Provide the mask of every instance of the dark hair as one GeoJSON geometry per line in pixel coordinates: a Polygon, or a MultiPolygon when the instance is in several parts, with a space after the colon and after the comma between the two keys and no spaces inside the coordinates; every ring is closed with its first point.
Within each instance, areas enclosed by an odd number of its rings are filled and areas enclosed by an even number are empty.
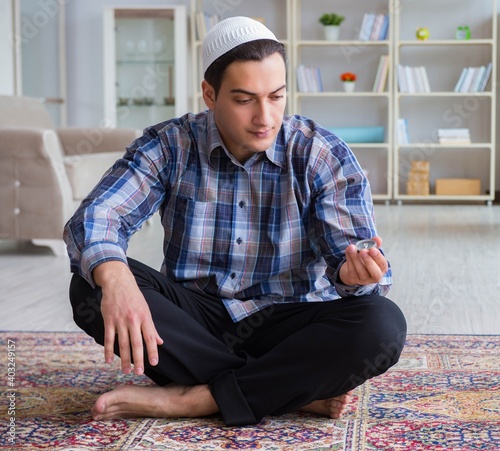
{"type": "Polygon", "coordinates": [[[286,54],[284,46],[282,43],[269,39],[261,39],[252,41],[237,46],[228,52],[216,59],[207,69],[204,75],[205,80],[213,87],[216,96],[218,95],[226,69],[233,62],[238,61],[242,62],[247,61],[260,61],[278,52],[282,57],[286,68],[286,54]]]}

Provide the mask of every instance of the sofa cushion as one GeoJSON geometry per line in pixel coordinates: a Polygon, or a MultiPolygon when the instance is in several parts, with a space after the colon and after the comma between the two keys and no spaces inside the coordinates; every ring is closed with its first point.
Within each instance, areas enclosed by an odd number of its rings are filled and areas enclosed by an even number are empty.
{"type": "Polygon", "coordinates": [[[73,193],[73,200],[81,201],[96,185],[108,169],[113,165],[115,161],[123,156],[123,152],[105,152],[101,153],[80,155],[64,156],[64,162],[66,171],[73,193]]]}

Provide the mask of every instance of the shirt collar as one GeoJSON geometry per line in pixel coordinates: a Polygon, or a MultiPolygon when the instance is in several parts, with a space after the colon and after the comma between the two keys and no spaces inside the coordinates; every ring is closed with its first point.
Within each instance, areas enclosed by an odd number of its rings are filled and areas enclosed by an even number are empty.
{"type": "Polygon", "coordinates": [[[283,122],[280,130],[278,133],[274,143],[270,148],[266,150],[266,155],[269,160],[270,161],[282,169],[284,169],[286,165],[286,143],[285,137],[284,122],[283,122]]]}
{"type": "Polygon", "coordinates": [[[214,115],[212,110],[208,110],[206,119],[207,123],[207,151],[209,159],[210,160],[213,151],[221,146],[224,150],[225,149],[224,145],[215,121],[214,115]]]}
{"type": "MultiPolygon", "coordinates": [[[[212,110],[208,110],[207,117],[207,153],[210,162],[212,154],[215,149],[222,148],[229,156],[230,154],[223,142],[216,124],[213,112],[212,110]]],[[[286,148],[285,143],[285,137],[283,124],[280,130],[273,145],[265,151],[268,160],[283,169],[285,166],[286,157],[285,152],[286,148]]]]}

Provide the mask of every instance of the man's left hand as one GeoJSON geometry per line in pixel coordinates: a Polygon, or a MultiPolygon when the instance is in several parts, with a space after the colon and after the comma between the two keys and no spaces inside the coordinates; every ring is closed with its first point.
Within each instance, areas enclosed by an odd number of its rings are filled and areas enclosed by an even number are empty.
{"type": "Polygon", "coordinates": [[[388,263],[385,257],[380,251],[382,244],[382,239],[377,236],[372,238],[377,243],[377,247],[373,247],[369,249],[363,249],[358,252],[355,245],[351,244],[346,248],[345,253],[346,260],[340,269],[339,276],[342,283],[346,285],[366,285],[380,282],[383,276],[388,271],[388,263]]]}

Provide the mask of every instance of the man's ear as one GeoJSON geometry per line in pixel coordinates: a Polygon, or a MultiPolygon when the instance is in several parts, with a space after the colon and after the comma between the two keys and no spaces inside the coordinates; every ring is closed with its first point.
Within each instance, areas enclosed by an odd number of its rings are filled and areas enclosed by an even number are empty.
{"type": "Polygon", "coordinates": [[[205,80],[203,80],[202,83],[201,88],[202,86],[202,92],[204,101],[208,108],[213,110],[215,107],[215,92],[212,86],[205,80]]]}

